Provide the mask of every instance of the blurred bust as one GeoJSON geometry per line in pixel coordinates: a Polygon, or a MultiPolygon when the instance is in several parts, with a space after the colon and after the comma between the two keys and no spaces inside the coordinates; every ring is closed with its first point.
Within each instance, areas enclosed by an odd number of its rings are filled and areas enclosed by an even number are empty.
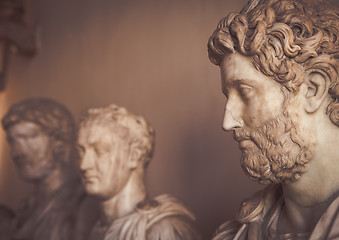
{"type": "Polygon", "coordinates": [[[91,235],[91,240],[126,240],[187,239],[200,239],[192,225],[194,217],[178,200],[167,194],[159,196],[153,199],[148,198],[144,182],[145,172],[153,156],[154,142],[154,132],[143,117],[132,114],[124,108],[113,105],[101,108],[89,109],[82,114],[79,127],[77,142],[77,146],[80,157],[79,165],[83,184],[88,194],[92,195],[99,201],[101,210],[101,217],[91,235]]]}
{"type": "Polygon", "coordinates": [[[227,222],[218,229],[213,239],[339,239],[339,159],[337,147],[339,140],[339,80],[338,76],[339,30],[339,8],[327,1],[303,0],[250,0],[240,13],[232,13],[220,21],[208,44],[209,57],[212,62],[220,67],[221,73],[222,90],[226,97],[226,102],[223,128],[227,131],[231,131],[242,152],[241,164],[245,172],[251,179],[268,186],[241,204],[241,208],[235,220],[227,222]]]}
{"type": "Polygon", "coordinates": [[[95,221],[90,218],[83,220],[78,219],[79,216],[86,216],[85,212],[82,208],[89,203],[82,188],[80,180],[76,175],[72,164],[74,152],[74,133],[75,127],[73,117],[66,107],[50,99],[44,98],[35,98],[22,101],[12,106],[1,122],[7,134],[7,139],[11,149],[11,154],[18,173],[22,180],[35,185],[35,192],[25,200],[20,209],[13,231],[13,239],[41,240],[63,240],[84,239],[89,227],[95,221]]]}
{"type": "Polygon", "coordinates": [[[12,50],[18,51],[22,54],[29,55],[33,55],[36,51],[36,43],[35,32],[33,29],[33,27],[26,23],[25,15],[26,11],[25,1],[21,0],[0,0],[0,39],[10,45],[12,50]]]}
{"type": "Polygon", "coordinates": [[[1,205],[0,206],[0,240],[6,240],[10,239],[11,231],[11,227],[15,218],[15,214],[12,210],[5,206],[1,205]]]}

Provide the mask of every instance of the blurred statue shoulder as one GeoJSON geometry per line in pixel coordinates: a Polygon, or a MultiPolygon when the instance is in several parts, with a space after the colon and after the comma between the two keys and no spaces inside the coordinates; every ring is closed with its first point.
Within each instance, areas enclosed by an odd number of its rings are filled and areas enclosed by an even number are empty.
{"type": "Polygon", "coordinates": [[[198,240],[200,237],[193,225],[195,218],[193,214],[185,208],[185,206],[172,196],[167,194],[163,194],[145,203],[139,203],[134,212],[115,221],[108,230],[105,236],[104,240],[148,240],[165,239],[178,240],[182,239],[189,240],[198,240]]]}
{"type": "Polygon", "coordinates": [[[51,240],[72,239],[75,226],[75,221],[76,217],[79,213],[81,205],[85,198],[85,194],[81,187],[77,184],[68,182],[68,186],[59,188],[53,193],[43,202],[38,203],[36,197],[32,196],[25,200],[22,205],[15,225],[15,237],[19,239],[29,237],[36,240],[40,240],[51,239],[51,240]]]}
{"type": "Polygon", "coordinates": [[[6,240],[10,239],[11,229],[11,227],[15,218],[15,214],[14,211],[6,206],[2,205],[0,205],[0,240],[6,240]]]}

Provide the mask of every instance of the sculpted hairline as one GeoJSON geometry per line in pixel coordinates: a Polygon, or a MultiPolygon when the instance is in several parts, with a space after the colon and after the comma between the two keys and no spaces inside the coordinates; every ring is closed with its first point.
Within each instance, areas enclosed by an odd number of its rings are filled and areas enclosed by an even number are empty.
{"type": "Polygon", "coordinates": [[[124,108],[112,104],[106,107],[98,108],[91,108],[86,110],[81,114],[79,126],[79,130],[85,128],[89,126],[99,125],[105,128],[109,128],[112,134],[118,135],[119,140],[124,141],[131,147],[136,148],[142,150],[143,154],[142,158],[146,165],[150,160],[153,155],[154,147],[154,130],[147,122],[143,117],[134,115],[134,114],[129,112],[124,108]]]}
{"type": "Polygon", "coordinates": [[[8,133],[8,129],[18,124],[25,122],[29,122],[35,124],[46,134],[51,138],[55,140],[61,141],[65,143],[69,143],[73,141],[75,125],[72,115],[65,106],[51,99],[45,98],[32,98],[30,99],[26,99],[13,105],[5,115],[2,120],[2,125],[4,130],[8,133]]]}

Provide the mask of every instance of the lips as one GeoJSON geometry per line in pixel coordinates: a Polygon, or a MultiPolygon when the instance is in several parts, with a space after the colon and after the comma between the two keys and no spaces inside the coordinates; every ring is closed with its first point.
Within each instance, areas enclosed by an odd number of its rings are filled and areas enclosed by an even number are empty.
{"type": "Polygon", "coordinates": [[[84,172],[86,173],[82,173],[82,179],[86,182],[91,182],[96,179],[98,179],[97,175],[94,174],[94,173],[84,172]]]}
{"type": "Polygon", "coordinates": [[[235,133],[234,136],[233,136],[236,141],[240,143],[240,142],[245,141],[250,141],[251,140],[250,137],[248,137],[240,136],[235,133]]]}

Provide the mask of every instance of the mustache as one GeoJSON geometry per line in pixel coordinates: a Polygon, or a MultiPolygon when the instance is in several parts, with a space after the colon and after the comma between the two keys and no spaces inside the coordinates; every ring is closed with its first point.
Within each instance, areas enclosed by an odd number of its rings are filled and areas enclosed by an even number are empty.
{"type": "Polygon", "coordinates": [[[284,134],[290,131],[290,126],[289,121],[284,115],[280,115],[262,124],[258,127],[254,129],[251,129],[247,127],[240,128],[233,131],[233,135],[234,139],[238,142],[245,140],[250,140],[256,144],[260,149],[271,147],[272,143],[273,145],[279,144],[279,135],[284,134]],[[264,139],[269,139],[269,141],[264,141],[264,139]]]}
{"type": "Polygon", "coordinates": [[[251,131],[247,129],[237,129],[233,131],[233,138],[238,142],[240,142],[244,140],[250,140],[251,138],[251,131]]]}

